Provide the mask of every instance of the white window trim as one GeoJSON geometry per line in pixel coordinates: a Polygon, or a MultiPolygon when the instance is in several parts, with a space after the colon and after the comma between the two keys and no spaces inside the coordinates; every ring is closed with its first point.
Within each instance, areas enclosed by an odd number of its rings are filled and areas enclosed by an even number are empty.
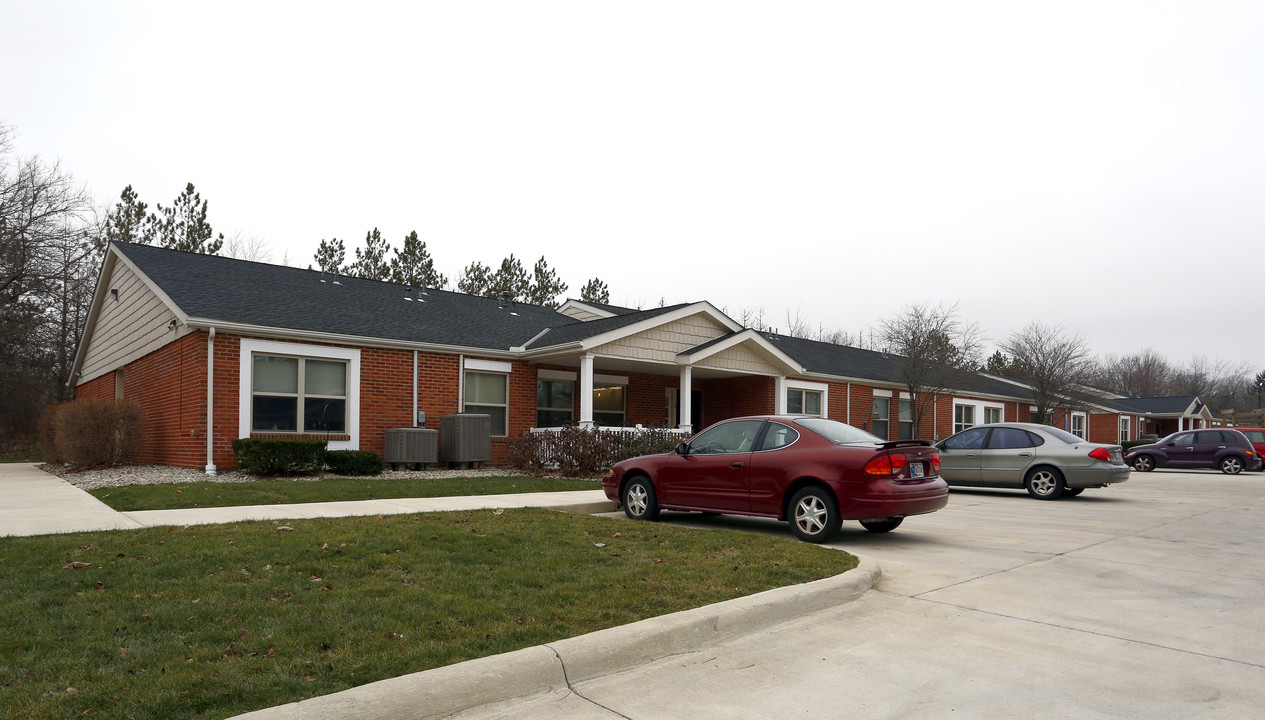
{"type": "MultiPolygon", "coordinates": [[[[459,404],[462,413],[478,411],[469,411],[466,406],[470,404],[465,395],[467,387],[466,375],[472,372],[482,374],[499,376],[505,378],[506,401],[504,405],[489,403],[473,403],[478,406],[491,407],[504,407],[506,414],[506,434],[500,435],[493,433],[490,437],[509,437],[511,432],[510,425],[511,419],[510,410],[511,390],[509,382],[511,376],[509,369],[503,372],[494,370],[482,369],[471,366],[470,362],[482,362],[466,360],[462,374],[461,393],[459,404]]],[[[506,362],[504,366],[511,367],[506,362]]]]}
{"type": "Polygon", "coordinates": [[[1129,416],[1121,416],[1118,431],[1118,438],[1121,430],[1123,430],[1124,437],[1118,439],[1119,441],[1124,442],[1132,441],[1132,418],[1129,416]]]}
{"type": "Polygon", "coordinates": [[[956,408],[959,406],[969,406],[974,408],[972,425],[968,427],[975,427],[984,424],[984,408],[1000,409],[1002,414],[1001,416],[1004,422],[1005,414],[1005,403],[973,399],[953,398],[953,409],[951,417],[953,424],[954,433],[960,432],[957,426],[956,418],[957,416],[956,408]]]}
{"type": "Polygon", "coordinates": [[[1074,411],[1070,413],[1068,421],[1068,432],[1076,434],[1074,429],[1075,425],[1075,421],[1077,418],[1081,419],[1082,434],[1077,436],[1087,441],[1088,431],[1088,417],[1087,413],[1080,411],[1074,411]]]}
{"type": "Polygon", "coordinates": [[[464,359],[464,371],[470,371],[496,373],[511,374],[513,368],[512,363],[508,362],[482,360],[476,359],[464,359]]]}
{"type": "Polygon", "coordinates": [[[779,378],[777,382],[775,391],[777,394],[774,414],[781,415],[788,414],[787,405],[787,395],[789,390],[798,390],[814,392],[820,392],[822,397],[821,414],[816,416],[802,415],[806,417],[816,417],[829,418],[829,385],[825,383],[779,378]]]}
{"type": "Polygon", "coordinates": [[[872,393],[874,397],[884,397],[891,398],[893,395],[892,391],[887,389],[873,389],[872,393]]]}
{"type": "Polygon", "coordinates": [[[571,371],[564,371],[545,369],[538,369],[537,374],[538,380],[555,381],[576,381],[578,377],[578,373],[571,371]]]}
{"type": "Polygon", "coordinates": [[[254,354],[279,355],[342,360],[347,362],[348,368],[347,406],[348,412],[346,434],[350,437],[347,441],[331,440],[326,447],[331,450],[359,450],[360,410],[360,350],[356,349],[247,339],[241,339],[239,351],[239,421],[238,438],[247,438],[251,437],[251,418],[253,379],[253,359],[254,354]]]}

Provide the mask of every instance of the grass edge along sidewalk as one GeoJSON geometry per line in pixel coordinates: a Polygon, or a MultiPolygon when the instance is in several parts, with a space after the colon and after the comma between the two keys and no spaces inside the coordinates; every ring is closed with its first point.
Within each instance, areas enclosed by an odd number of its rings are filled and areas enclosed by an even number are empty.
{"type": "Polygon", "coordinates": [[[413,498],[475,496],[579,490],[601,490],[601,482],[589,479],[543,478],[524,476],[461,476],[423,479],[369,477],[327,478],[316,480],[262,480],[227,483],[206,481],[184,483],[142,484],[92,489],[89,493],[119,512],[218,507],[413,498]]]}
{"type": "Polygon", "coordinates": [[[393,516],[258,522],[0,539],[0,611],[10,628],[0,640],[0,706],[23,718],[100,717],[132,718],[223,717],[336,692],[375,681],[550,642],[681,610],[839,574],[855,566],[856,557],[791,539],[713,529],[702,530],[532,509],[516,509],[393,516]]]}

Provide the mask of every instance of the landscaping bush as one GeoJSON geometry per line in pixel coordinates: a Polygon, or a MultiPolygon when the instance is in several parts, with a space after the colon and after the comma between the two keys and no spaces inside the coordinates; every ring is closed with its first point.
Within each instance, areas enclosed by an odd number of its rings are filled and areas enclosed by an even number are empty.
{"type": "Polygon", "coordinates": [[[330,472],[339,475],[361,476],[368,475],[379,475],[383,470],[383,463],[380,457],[375,452],[356,450],[341,450],[337,451],[327,451],[325,455],[325,462],[330,472]]]}
{"type": "Polygon", "coordinates": [[[39,448],[44,462],[51,463],[60,463],[65,462],[57,445],[56,424],[56,418],[64,404],[48,405],[40,415],[37,426],[37,436],[39,448]]]}
{"type": "Polygon", "coordinates": [[[515,469],[525,473],[536,474],[554,470],[565,476],[589,476],[602,473],[610,465],[621,460],[641,455],[671,451],[684,437],[666,429],[604,430],[593,428],[586,429],[569,425],[558,432],[525,433],[511,440],[509,447],[510,462],[515,469]]]}
{"type": "Polygon", "coordinates": [[[53,454],[57,459],[78,467],[110,466],[125,461],[139,444],[141,434],[142,412],[139,404],[129,400],[90,399],[59,405],[49,420],[52,431],[53,454]]]}
{"type": "Polygon", "coordinates": [[[246,473],[260,475],[313,475],[319,473],[324,466],[326,440],[294,440],[241,438],[233,441],[232,446],[237,456],[239,470],[246,473]]]}

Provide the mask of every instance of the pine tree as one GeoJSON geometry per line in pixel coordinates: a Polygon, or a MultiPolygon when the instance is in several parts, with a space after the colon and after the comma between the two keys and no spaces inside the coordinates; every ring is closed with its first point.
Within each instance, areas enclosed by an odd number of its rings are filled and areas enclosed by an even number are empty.
{"type": "Polygon", "coordinates": [[[106,216],[103,232],[93,239],[98,251],[103,251],[109,242],[121,242],[141,244],[151,244],[154,238],[147,234],[148,224],[147,204],[140,201],[132,186],[128,185],[122,192],[120,200],[106,216]]]}
{"type": "Polygon", "coordinates": [[[586,283],[581,290],[580,300],[584,302],[608,304],[609,302],[609,290],[606,284],[598,278],[593,278],[586,283]]]}
{"type": "Polygon", "coordinates": [[[391,280],[391,270],[387,257],[390,248],[389,244],[381,235],[379,229],[375,228],[366,235],[364,252],[359,248],[355,250],[356,260],[349,268],[349,275],[363,278],[377,280],[391,280]]]}
{"type": "Polygon", "coordinates": [[[427,250],[426,243],[420,240],[417,232],[413,231],[405,238],[403,248],[398,250],[390,262],[391,281],[398,284],[442,289],[447,287],[447,278],[435,270],[433,260],[427,250]]]}
{"type": "Polygon", "coordinates": [[[475,261],[465,268],[457,283],[457,291],[471,295],[486,296],[491,295],[488,291],[492,275],[491,269],[480,262],[475,261]]]}
{"type": "Polygon", "coordinates": [[[527,273],[522,264],[512,253],[508,258],[504,259],[499,269],[493,274],[489,280],[487,295],[493,297],[508,295],[509,299],[516,301],[522,301],[527,295],[530,284],[527,273]]]}
{"type": "Polygon", "coordinates": [[[340,239],[334,238],[328,241],[322,239],[314,258],[318,269],[324,272],[342,275],[347,274],[345,263],[346,254],[344,242],[340,239]]]}
{"type": "Polygon", "coordinates": [[[560,280],[554,270],[549,267],[543,255],[535,264],[532,279],[527,291],[525,299],[528,303],[549,307],[557,307],[559,303],[555,299],[567,290],[568,285],[560,280]]]}
{"type": "Polygon", "coordinates": [[[223,246],[224,238],[222,233],[216,236],[207,220],[208,202],[200,198],[192,183],[188,183],[184,191],[171,207],[156,205],[156,212],[145,219],[145,235],[163,247],[189,252],[217,255],[223,246]]]}

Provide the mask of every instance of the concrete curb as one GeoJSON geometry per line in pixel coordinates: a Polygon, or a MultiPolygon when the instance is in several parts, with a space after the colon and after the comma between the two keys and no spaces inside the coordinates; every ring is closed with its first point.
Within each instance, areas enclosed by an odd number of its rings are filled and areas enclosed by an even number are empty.
{"type": "Polygon", "coordinates": [[[861,557],[857,568],[837,576],[653,618],[552,643],[372,683],[332,694],[236,716],[241,720],[274,720],[305,717],[352,718],[359,720],[432,720],[447,717],[468,709],[545,692],[566,690],[573,684],[628,670],[668,656],[694,651],[764,629],[772,625],[853,601],[877,584],[881,573],[876,561],[861,557]]]}

